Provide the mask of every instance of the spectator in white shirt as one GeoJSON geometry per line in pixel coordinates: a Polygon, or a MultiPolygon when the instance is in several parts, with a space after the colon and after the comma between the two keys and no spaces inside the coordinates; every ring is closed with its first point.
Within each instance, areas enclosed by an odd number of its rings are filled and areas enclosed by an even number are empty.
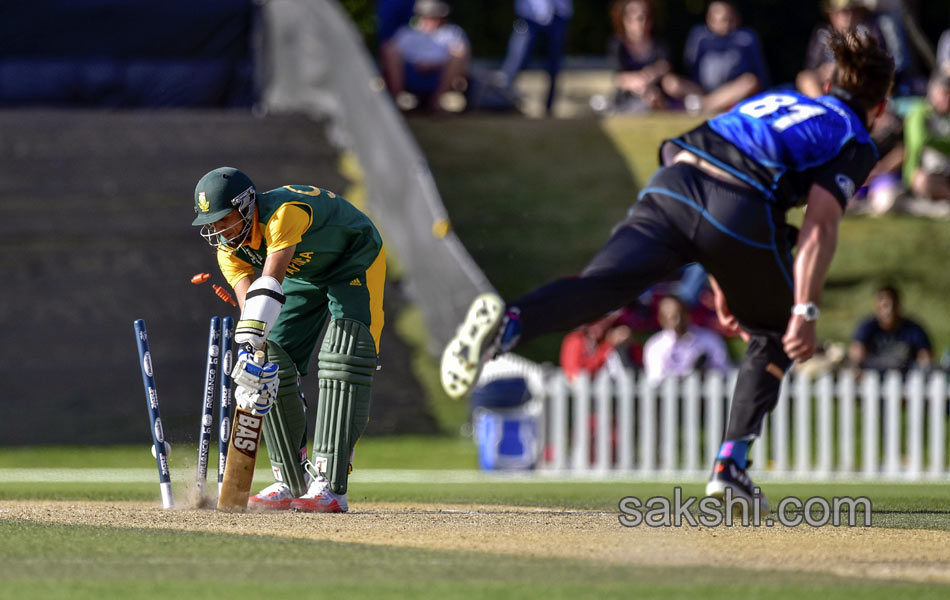
{"type": "Polygon", "coordinates": [[[657,385],[668,376],[683,376],[700,369],[728,370],[730,365],[725,343],[719,335],[710,330],[690,323],[687,308],[681,300],[674,296],[668,296],[659,302],[657,319],[663,329],[649,338],[644,347],[643,357],[646,375],[651,385],[657,385]]]}

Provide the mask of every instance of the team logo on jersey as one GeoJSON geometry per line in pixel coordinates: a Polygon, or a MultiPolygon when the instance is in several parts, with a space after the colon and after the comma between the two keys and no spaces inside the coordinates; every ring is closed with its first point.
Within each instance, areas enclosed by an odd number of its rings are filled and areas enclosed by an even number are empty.
{"type": "Polygon", "coordinates": [[[204,192],[198,192],[198,208],[201,209],[201,212],[208,212],[211,208],[211,204],[208,199],[204,192]]]}
{"type": "Polygon", "coordinates": [[[845,175],[840,173],[835,176],[835,182],[845,197],[850,199],[855,194],[855,185],[852,179],[845,175]]]}
{"type": "Polygon", "coordinates": [[[354,279],[348,284],[351,286],[360,286],[362,285],[359,279],[357,278],[355,279],[354,279]]]}

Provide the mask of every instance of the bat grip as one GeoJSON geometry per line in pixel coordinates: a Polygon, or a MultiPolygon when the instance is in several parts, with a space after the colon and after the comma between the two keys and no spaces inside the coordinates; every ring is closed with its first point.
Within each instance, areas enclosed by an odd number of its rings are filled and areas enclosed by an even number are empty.
{"type": "Polygon", "coordinates": [[[262,365],[266,362],[267,356],[266,352],[266,348],[262,349],[255,349],[250,343],[244,342],[246,343],[241,344],[241,350],[250,355],[253,356],[254,361],[262,365]]]}

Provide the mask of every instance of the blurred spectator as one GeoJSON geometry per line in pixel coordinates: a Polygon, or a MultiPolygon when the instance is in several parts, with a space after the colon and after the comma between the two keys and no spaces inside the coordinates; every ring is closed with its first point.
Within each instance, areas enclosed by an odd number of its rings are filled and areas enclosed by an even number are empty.
{"type": "Polygon", "coordinates": [[[925,331],[918,323],[902,316],[899,294],[893,286],[883,286],[876,293],[874,299],[874,315],[861,322],[853,336],[849,351],[849,358],[853,366],[882,371],[893,369],[905,371],[916,365],[922,368],[930,367],[932,359],[931,342],[925,331]]]}
{"type": "Polygon", "coordinates": [[[621,369],[635,362],[636,349],[633,345],[632,332],[629,327],[618,323],[618,313],[612,313],[595,322],[584,325],[567,334],[563,339],[560,352],[560,365],[570,382],[583,372],[593,375],[606,366],[609,369],[621,369]]]}
{"type": "Polygon", "coordinates": [[[796,79],[796,87],[804,94],[814,97],[824,94],[824,86],[829,81],[833,64],[833,57],[827,43],[831,31],[843,32],[854,28],[869,33],[885,48],[895,61],[895,77],[893,95],[902,96],[922,93],[924,83],[917,73],[915,55],[908,40],[907,28],[904,22],[905,15],[898,3],[888,3],[877,0],[825,0],[822,5],[829,21],[816,27],[810,39],[806,52],[805,69],[799,73],[796,79]]]}
{"type": "Polygon", "coordinates": [[[656,385],[668,376],[683,376],[700,369],[713,369],[725,372],[730,367],[726,346],[721,337],[712,331],[690,323],[686,305],[676,296],[666,296],[660,303],[658,309],[658,320],[663,330],[649,338],[644,346],[643,357],[646,376],[651,385],[656,385]]]}
{"type": "Polygon", "coordinates": [[[904,124],[904,157],[903,178],[905,184],[917,198],[926,201],[940,200],[945,207],[949,206],[950,196],[950,69],[936,71],[928,86],[927,100],[916,103],[909,111],[904,124]]]}
{"type": "Polygon", "coordinates": [[[825,86],[830,80],[834,64],[834,57],[828,45],[828,41],[832,32],[844,32],[853,29],[869,33],[882,43],[881,35],[870,18],[870,11],[867,5],[867,0],[824,0],[823,5],[827,18],[827,22],[819,25],[814,29],[806,50],[805,69],[799,73],[796,79],[796,86],[800,92],[811,97],[817,97],[826,93],[825,86]]]}
{"type": "Polygon", "coordinates": [[[848,204],[846,209],[850,213],[881,215],[903,206],[902,198],[905,194],[901,176],[904,153],[904,147],[899,138],[902,134],[902,125],[899,117],[888,115],[887,119],[896,121],[895,130],[898,140],[894,143],[887,142],[883,143],[880,139],[874,139],[882,156],[869,175],[866,186],[862,186],[848,204]]]}
{"type": "Polygon", "coordinates": [[[938,42],[936,54],[936,61],[937,69],[946,72],[950,72],[950,29],[946,29],[941,35],[938,42]]]}
{"type": "Polygon", "coordinates": [[[731,0],[714,0],[708,6],[705,25],[697,25],[690,32],[684,48],[684,64],[692,79],[687,79],[671,74],[663,78],[663,90],[673,98],[683,99],[685,107],[690,112],[719,112],[767,87],[767,75],[765,62],[758,35],[750,29],[740,27],[740,17],[737,9],[731,0]]]}
{"type": "Polygon", "coordinates": [[[849,213],[864,213],[880,215],[902,206],[905,193],[901,175],[904,156],[904,147],[903,142],[904,126],[898,103],[890,99],[886,104],[884,110],[875,121],[870,130],[871,137],[877,148],[880,158],[869,174],[866,183],[859,188],[846,207],[849,213]]]}
{"type": "Polygon", "coordinates": [[[921,36],[915,40],[910,33],[912,27],[916,28],[916,24],[910,25],[913,18],[911,10],[903,0],[865,0],[872,13],[873,22],[879,31],[885,47],[895,62],[895,77],[892,95],[896,97],[924,95],[928,78],[920,72],[918,57],[919,52],[930,54],[929,43],[921,36]]]}
{"type": "Polygon", "coordinates": [[[614,80],[616,91],[613,103],[616,112],[637,112],[666,108],[667,102],[660,88],[660,80],[670,71],[669,52],[665,44],[656,40],[653,34],[653,9],[651,0],[616,0],[611,7],[610,14],[614,35],[609,42],[608,55],[615,72],[614,80]]]}
{"type": "Polygon", "coordinates": [[[564,45],[568,24],[573,14],[573,0],[514,0],[515,20],[506,55],[501,70],[507,90],[512,91],[516,77],[530,58],[539,38],[545,38],[545,68],[549,77],[549,89],[545,104],[547,114],[550,116],[556,92],[556,83],[563,59],[564,45]]]}
{"type": "Polygon", "coordinates": [[[377,35],[378,43],[380,46],[390,39],[396,32],[400,28],[408,24],[413,16],[415,0],[377,0],[376,4],[377,10],[377,20],[378,24],[377,35]]]}
{"type": "Polygon", "coordinates": [[[399,28],[392,38],[381,47],[383,72],[389,89],[401,108],[408,108],[402,97],[405,92],[413,94],[425,108],[435,111],[441,110],[443,96],[449,91],[464,92],[471,55],[469,40],[460,26],[447,22],[451,9],[447,3],[436,0],[416,0],[414,7],[415,18],[412,24],[399,28]]]}

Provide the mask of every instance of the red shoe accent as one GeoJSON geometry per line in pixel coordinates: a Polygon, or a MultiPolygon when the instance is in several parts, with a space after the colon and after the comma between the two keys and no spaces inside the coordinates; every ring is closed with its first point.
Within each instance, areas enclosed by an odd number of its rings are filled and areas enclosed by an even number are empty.
{"type": "Polygon", "coordinates": [[[294,500],[290,503],[290,507],[294,510],[300,512],[340,513],[346,512],[340,506],[335,498],[328,503],[323,503],[320,496],[313,498],[299,498],[294,500]]]}
{"type": "Polygon", "coordinates": [[[291,508],[292,502],[292,498],[286,498],[274,501],[268,498],[277,494],[271,494],[265,498],[260,498],[257,496],[251,496],[248,501],[248,507],[250,510],[263,511],[270,511],[287,510],[291,508]]]}

